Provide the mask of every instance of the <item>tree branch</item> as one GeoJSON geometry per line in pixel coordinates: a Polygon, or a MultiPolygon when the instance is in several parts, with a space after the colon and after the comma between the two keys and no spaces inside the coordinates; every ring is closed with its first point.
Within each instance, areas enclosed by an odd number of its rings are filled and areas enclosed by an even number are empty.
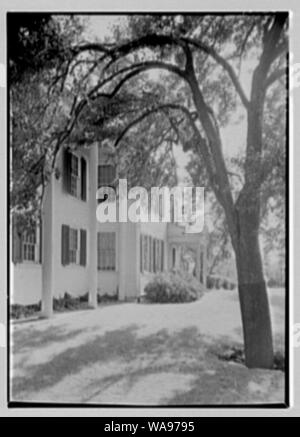
{"type": "Polygon", "coordinates": [[[192,127],[197,140],[198,151],[202,157],[205,163],[211,185],[219,201],[223,204],[221,192],[219,186],[216,182],[216,171],[213,166],[213,161],[210,155],[210,152],[205,139],[201,135],[195,123],[195,119],[194,114],[189,111],[186,107],[182,105],[169,103],[158,106],[147,111],[142,114],[130,123],[122,132],[117,139],[115,143],[115,148],[122,139],[131,128],[139,123],[144,119],[154,113],[162,111],[163,112],[168,109],[177,110],[181,111],[188,119],[192,127]]]}
{"type": "Polygon", "coordinates": [[[190,38],[182,38],[182,40],[190,44],[195,47],[211,56],[218,64],[220,64],[230,77],[233,84],[242,102],[246,109],[250,108],[249,107],[249,101],[246,96],[243,89],[233,68],[228,61],[216,52],[213,48],[194,40],[190,38]]]}
{"type": "MultiPolygon", "coordinates": [[[[163,112],[164,114],[168,119],[173,129],[174,129],[174,127],[170,121],[170,119],[166,113],[165,112],[166,109],[177,109],[182,110],[183,106],[182,108],[180,105],[172,104],[164,104],[148,110],[146,111],[127,125],[126,127],[121,133],[116,140],[114,144],[116,148],[120,142],[127,133],[131,128],[138,124],[146,118],[155,113],[159,112],[163,112]]],[[[177,134],[177,132],[175,129],[175,133],[177,134]]]]}
{"type": "Polygon", "coordinates": [[[265,82],[264,86],[266,90],[270,85],[271,85],[277,80],[281,77],[287,74],[287,72],[286,68],[282,68],[276,70],[269,75],[265,81],[265,82]]]}
{"type": "Polygon", "coordinates": [[[100,44],[87,44],[74,49],[74,53],[85,50],[96,50],[105,53],[106,56],[111,58],[111,62],[104,68],[108,68],[113,63],[121,57],[125,56],[138,49],[146,47],[154,47],[166,45],[176,45],[181,47],[186,52],[186,44],[190,44],[209,55],[225,69],[229,75],[239,95],[244,106],[248,109],[249,102],[235,73],[231,65],[212,48],[191,38],[184,37],[182,38],[176,38],[170,35],[164,35],[150,34],[128,42],[118,47],[107,47],[100,44]]]}

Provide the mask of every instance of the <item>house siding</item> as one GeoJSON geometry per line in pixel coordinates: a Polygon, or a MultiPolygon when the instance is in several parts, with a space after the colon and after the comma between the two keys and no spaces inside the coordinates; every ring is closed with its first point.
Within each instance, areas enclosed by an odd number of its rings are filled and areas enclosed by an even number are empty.
{"type": "MultiPolygon", "coordinates": [[[[89,239],[89,209],[91,196],[92,194],[88,183],[87,200],[83,201],[80,196],[77,198],[66,192],[63,185],[63,176],[58,179],[52,178],[53,190],[53,203],[52,207],[53,221],[53,230],[54,240],[52,250],[54,279],[53,289],[54,297],[62,296],[66,292],[76,296],[82,295],[89,291],[89,280],[87,267],[89,260],[89,254],[87,249],[86,265],[74,264],[63,265],[61,258],[61,248],[62,226],[65,225],[78,230],[79,234],[81,229],[87,231],[87,246],[89,239]]],[[[87,162],[87,175],[89,171],[88,156],[88,151],[80,151],[76,152],[80,162],[81,157],[85,158],[87,162]]],[[[58,167],[62,176],[63,168],[63,160],[61,151],[58,167]]],[[[52,213],[46,205],[44,211],[44,215],[52,213]]]]}

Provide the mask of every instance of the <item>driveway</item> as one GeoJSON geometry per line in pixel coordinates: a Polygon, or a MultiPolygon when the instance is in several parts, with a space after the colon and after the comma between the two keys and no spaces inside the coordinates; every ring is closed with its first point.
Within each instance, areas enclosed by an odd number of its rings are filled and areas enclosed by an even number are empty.
{"type": "MultiPolygon", "coordinates": [[[[100,306],[99,309],[57,314],[50,320],[17,322],[12,325],[12,369],[11,398],[15,401],[25,401],[112,404],[127,405],[185,405],[284,402],[284,373],[278,370],[250,370],[238,363],[221,360],[218,355],[234,345],[241,346],[241,324],[238,300],[236,291],[217,290],[208,292],[200,301],[186,304],[165,304],[121,303],[100,306]]],[[[273,289],[270,293],[272,316],[276,350],[283,350],[284,314],[284,294],[282,289],[273,289]]]]}

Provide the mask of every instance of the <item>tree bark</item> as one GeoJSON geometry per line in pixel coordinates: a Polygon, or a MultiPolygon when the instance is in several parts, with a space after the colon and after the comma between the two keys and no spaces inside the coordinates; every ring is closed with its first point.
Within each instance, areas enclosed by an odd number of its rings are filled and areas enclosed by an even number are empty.
{"type": "Polygon", "coordinates": [[[250,368],[272,368],[274,359],[271,321],[266,284],[264,280],[263,266],[259,246],[259,234],[258,230],[259,216],[259,209],[245,204],[240,207],[238,216],[239,230],[239,236],[235,247],[238,278],[238,288],[242,320],[245,349],[245,354],[246,366],[250,368]]]}

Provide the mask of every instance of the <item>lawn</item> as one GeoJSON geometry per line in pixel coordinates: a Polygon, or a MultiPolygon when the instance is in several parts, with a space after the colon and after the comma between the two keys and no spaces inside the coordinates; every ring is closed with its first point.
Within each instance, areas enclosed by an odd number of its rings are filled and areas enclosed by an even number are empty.
{"type": "MultiPolygon", "coordinates": [[[[223,360],[218,357],[234,346],[240,347],[242,343],[240,313],[236,291],[216,290],[206,293],[202,299],[193,303],[177,304],[118,303],[101,306],[97,309],[57,314],[50,320],[28,321],[12,323],[11,390],[11,399],[15,401],[34,401],[136,405],[185,405],[280,402],[284,402],[284,373],[279,370],[249,370],[242,364],[223,360]]],[[[276,351],[284,349],[284,293],[282,289],[269,290],[276,351]]]]}

